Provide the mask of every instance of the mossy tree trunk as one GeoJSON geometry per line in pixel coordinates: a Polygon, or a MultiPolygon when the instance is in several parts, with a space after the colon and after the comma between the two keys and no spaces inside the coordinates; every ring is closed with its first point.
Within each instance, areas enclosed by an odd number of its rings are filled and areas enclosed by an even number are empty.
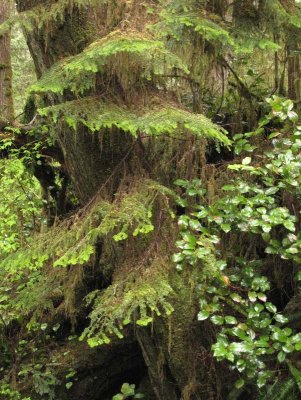
{"type": "MultiPolygon", "coordinates": [[[[10,31],[1,36],[0,37],[0,128],[6,126],[9,122],[13,120],[14,112],[13,104],[12,87],[12,70],[11,61],[10,38],[10,31]]],[[[12,12],[12,4],[10,0],[0,0],[0,25],[9,18],[12,12]]]]}
{"type": "MultiPolygon", "coordinates": [[[[185,303],[189,310],[179,308],[179,313],[174,315],[170,332],[168,325],[159,323],[155,325],[153,334],[147,330],[138,332],[137,337],[148,373],[152,388],[157,400],[196,399],[211,399],[217,400],[220,396],[220,379],[216,378],[219,383],[212,384],[212,369],[208,369],[208,365],[193,352],[194,342],[190,342],[189,333],[186,326],[192,327],[195,316],[194,306],[189,302],[190,294],[189,290],[181,286],[180,291],[183,295],[178,302],[185,303]],[[175,334],[175,341],[168,339],[168,333],[175,334]]],[[[83,206],[102,188],[106,187],[105,197],[112,198],[122,180],[123,175],[145,174],[143,145],[134,139],[128,134],[117,129],[109,132],[90,133],[84,126],[79,127],[76,132],[65,126],[61,126],[57,133],[57,140],[64,157],[63,164],[67,173],[72,180],[78,196],[83,206]]],[[[74,7],[71,15],[66,14],[64,22],[52,22],[51,29],[34,30],[26,33],[29,48],[33,58],[38,76],[48,69],[57,61],[69,55],[73,55],[81,51],[81,47],[86,45],[92,36],[90,14],[74,7]],[[81,42],[80,46],[75,45],[77,32],[83,33],[86,29],[87,33],[85,43],[81,42]]],[[[199,340],[200,348],[203,348],[202,343],[205,337],[206,347],[210,341],[203,327],[197,327],[190,339],[194,341],[199,340]]],[[[18,11],[24,11],[42,3],[38,0],[17,0],[18,11]]],[[[58,103],[61,99],[53,97],[46,100],[49,104],[58,103]]],[[[130,359],[131,347],[127,358],[130,359]]],[[[126,369],[123,376],[128,376],[126,369]]]]}
{"type": "MultiPolygon", "coordinates": [[[[57,141],[64,158],[63,166],[72,181],[78,197],[82,205],[91,199],[102,186],[106,186],[105,196],[111,197],[117,188],[120,175],[120,167],[125,167],[120,163],[124,161],[126,165],[130,158],[131,148],[133,141],[132,137],[116,129],[112,132],[103,131],[99,133],[92,134],[83,126],[79,127],[76,132],[66,126],[62,126],[57,132],[57,141]]],[[[37,76],[39,77],[56,62],[63,58],[77,54],[92,41],[96,34],[91,18],[96,18],[88,11],[74,7],[72,14],[66,13],[64,21],[60,22],[51,22],[50,25],[41,30],[25,31],[27,41],[35,66],[37,76]]],[[[17,7],[19,12],[26,11],[42,2],[29,0],[31,1],[17,0],[17,7]]],[[[45,101],[49,104],[58,103],[63,99],[53,96],[45,101]]]]}
{"type": "MultiPolygon", "coordinates": [[[[286,44],[288,65],[287,78],[287,97],[293,100],[298,104],[298,108],[300,109],[301,92],[301,79],[300,56],[300,45],[298,37],[298,29],[294,27],[290,26],[286,34],[286,44]]],[[[281,0],[281,3],[285,10],[292,14],[296,11],[296,2],[293,0],[281,0]]]]}

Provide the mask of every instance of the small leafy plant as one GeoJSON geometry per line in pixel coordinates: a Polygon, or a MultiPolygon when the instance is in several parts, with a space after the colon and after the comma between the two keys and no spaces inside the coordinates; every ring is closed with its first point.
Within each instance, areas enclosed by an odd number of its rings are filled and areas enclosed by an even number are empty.
{"type": "MultiPolygon", "coordinates": [[[[263,387],[269,379],[277,373],[277,365],[290,361],[290,356],[301,350],[301,335],[288,326],[289,319],[277,310],[270,297],[272,282],[263,272],[264,262],[270,257],[292,261],[296,266],[301,264],[301,235],[299,231],[299,215],[282,203],[286,192],[291,196],[292,202],[301,200],[301,126],[297,125],[297,116],[293,109],[293,102],[274,97],[268,101],[272,109],[269,115],[263,119],[254,135],[261,134],[268,130],[267,126],[275,119],[283,124],[283,130],[269,132],[271,148],[259,157],[244,157],[240,163],[230,165],[229,169],[234,171],[234,178],[222,188],[224,194],[210,205],[206,205],[206,196],[200,181],[189,182],[177,181],[186,194],[179,199],[179,205],[184,206],[190,205],[192,212],[179,218],[179,223],[181,239],[176,243],[180,251],[174,255],[174,261],[179,271],[192,266],[199,266],[203,271],[203,278],[199,283],[200,311],[197,318],[201,321],[208,319],[219,328],[215,343],[212,347],[214,356],[220,361],[225,360],[242,375],[236,383],[236,388],[241,388],[247,382],[256,381],[258,387],[263,387]],[[256,250],[257,244],[264,250],[263,254],[256,250]],[[195,204],[191,207],[191,199],[195,197],[195,204]],[[244,244],[253,251],[244,250],[244,244]],[[245,243],[240,240],[243,236],[245,243]]],[[[294,277],[296,284],[301,278],[300,267],[294,277]]],[[[237,154],[241,153],[241,143],[239,143],[237,154]]]]}
{"type": "Polygon", "coordinates": [[[135,389],[135,385],[133,384],[124,383],[121,388],[121,393],[117,394],[114,396],[113,396],[112,400],[117,400],[134,399],[139,399],[144,398],[144,395],[140,393],[136,393],[135,389]]]}

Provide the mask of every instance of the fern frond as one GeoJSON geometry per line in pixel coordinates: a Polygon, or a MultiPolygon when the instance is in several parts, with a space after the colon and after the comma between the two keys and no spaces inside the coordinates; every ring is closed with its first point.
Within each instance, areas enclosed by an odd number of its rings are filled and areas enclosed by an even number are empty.
{"type": "Polygon", "coordinates": [[[291,374],[295,380],[301,395],[301,371],[293,366],[292,363],[288,362],[289,369],[291,374]]]}
{"type": "Polygon", "coordinates": [[[261,397],[260,396],[260,400],[297,400],[299,399],[299,395],[296,391],[296,384],[295,380],[292,378],[280,383],[279,381],[270,386],[265,394],[261,397]]]}

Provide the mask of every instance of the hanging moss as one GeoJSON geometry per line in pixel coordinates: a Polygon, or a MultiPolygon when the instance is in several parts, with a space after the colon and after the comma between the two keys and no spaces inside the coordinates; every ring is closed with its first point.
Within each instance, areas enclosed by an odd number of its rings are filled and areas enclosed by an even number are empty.
{"type": "Polygon", "coordinates": [[[90,346],[93,347],[108,343],[112,335],[116,335],[119,339],[123,338],[123,329],[129,324],[133,322],[140,326],[146,326],[153,322],[155,316],[170,315],[174,310],[170,300],[173,291],[168,281],[168,260],[155,258],[149,267],[145,266],[141,269],[135,272],[135,268],[130,272],[125,275],[119,275],[118,279],[108,288],[102,293],[93,292],[89,294],[87,300],[93,303],[93,310],[90,315],[90,326],[84,330],[81,339],[87,339],[90,346]]]}
{"type": "Polygon", "coordinates": [[[150,180],[143,180],[135,183],[129,191],[119,193],[120,197],[116,197],[116,201],[111,204],[96,197],[89,207],[65,222],[53,227],[50,232],[40,235],[29,243],[27,247],[13,253],[0,262],[1,270],[16,273],[29,270],[33,271],[41,269],[46,264],[65,267],[75,265],[82,265],[88,262],[94,251],[94,245],[99,238],[110,234],[115,236],[116,241],[125,239],[130,235],[144,234],[153,230],[152,215],[152,210],[155,200],[160,196],[167,201],[167,195],[173,194],[170,190],[150,180]]]}
{"type": "MultiPolygon", "coordinates": [[[[0,36],[9,30],[13,25],[18,24],[31,31],[37,28],[40,30],[47,25],[57,22],[62,23],[64,22],[66,13],[71,14],[75,7],[79,9],[85,9],[90,6],[95,6],[108,3],[108,0],[59,0],[54,2],[50,0],[47,0],[38,5],[11,17],[2,24],[0,26],[0,36]]],[[[26,4],[22,7],[26,8],[26,4]]]]}
{"type": "Polygon", "coordinates": [[[133,109],[115,105],[113,103],[95,98],[87,98],[70,102],[56,106],[40,109],[39,113],[44,116],[51,115],[54,124],[63,119],[71,128],[76,129],[77,125],[81,123],[86,126],[93,132],[97,132],[104,128],[111,128],[114,126],[136,137],[140,134],[155,136],[166,134],[178,134],[185,131],[194,135],[218,141],[228,146],[230,142],[226,135],[226,131],[201,114],[194,114],[167,104],[159,104],[152,109],[133,109]]]}
{"type": "Polygon", "coordinates": [[[89,46],[81,53],[73,57],[66,58],[52,67],[40,80],[31,87],[31,91],[37,93],[43,93],[50,92],[63,94],[66,89],[70,89],[73,93],[83,93],[94,86],[94,77],[96,73],[106,70],[111,72],[111,74],[116,73],[125,86],[127,82],[134,80],[135,75],[139,77],[149,78],[152,74],[161,74],[173,68],[178,68],[189,74],[188,68],[181,59],[166,49],[162,41],[155,40],[149,36],[142,35],[137,32],[128,32],[116,31],[106,37],[96,41],[89,46]]]}

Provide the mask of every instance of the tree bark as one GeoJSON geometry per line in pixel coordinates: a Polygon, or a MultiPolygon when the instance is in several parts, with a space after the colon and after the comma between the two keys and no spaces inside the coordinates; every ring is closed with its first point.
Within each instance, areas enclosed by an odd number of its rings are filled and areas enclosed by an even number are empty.
{"type": "MultiPolygon", "coordinates": [[[[292,26],[288,26],[286,37],[286,43],[288,64],[287,83],[288,87],[287,96],[298,104],[298,108],[300,107],[301,93],[301,84],[300,51],[300,44],[298,40],[299,35],[298,32],[298,28],[292,26]]],[[[280,0],[281,4],[288,13],[293,14],[296,9],[296,4],[295,0],[280,0]]]]}
{"type": "MultiPolygon", "coordinates": [[[[9,121],[13,121],[14,110],[13,106],[12,85],[12,68],[11,64],[10,37],[10,32],[6,32],[3,36],[0,36],[0,129],[8,125],[9,121]]],[[[4,22],[10,17],[12,10],[12,3],[8,0],[0,0],[0,25],[4,22]]]]}
{"type": "Polygon", "coordinates": [[[288,49],[288,98],[289,98],[297,102],[299,102],[301,98],[301,94],[300,89],[301,89],[300,84],[301,73],[300,68],[300,57],[298,53],[296,55],[296,50],[295,46],[289,44],[288,49]]]}

